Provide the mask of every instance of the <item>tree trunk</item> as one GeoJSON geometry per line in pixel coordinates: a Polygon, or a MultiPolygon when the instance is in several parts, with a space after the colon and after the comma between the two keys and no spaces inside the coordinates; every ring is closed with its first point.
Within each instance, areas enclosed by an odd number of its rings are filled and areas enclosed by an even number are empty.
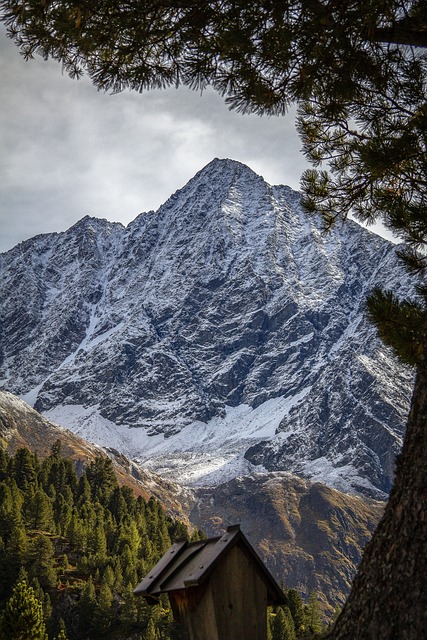
{"type": "Polygon", "coordinates": [[[379,28],[375,29],[368,35],[368,39],[377,42],[399,45],[400,44],[424,48],[427,47],[426,26],[416,21],[407,21],[397,22],[393,28],[379,28]]]}
{"type": "Polygon", "coordinates": [[[328,640],[416,640],[427,639],[427,365],[425,361],[418,369],[403,449],[397,461],[396,475],[393,489],[383,517],[366,549],[350,594],[343,611],[335,626],[327,636],[328,640]]]}

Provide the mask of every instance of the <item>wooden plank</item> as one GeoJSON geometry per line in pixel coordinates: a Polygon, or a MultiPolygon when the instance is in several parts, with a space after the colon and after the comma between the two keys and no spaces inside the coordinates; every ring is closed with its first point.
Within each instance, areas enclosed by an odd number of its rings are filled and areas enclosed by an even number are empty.
{"type": "Polygon", "coordinates": [[[218,630],[218,637],[222,640],[235,640],[240,637],[249,640],[266,640],[267,634],[267,588],[251,558],[243,551],[240,545],[236,545],[229,553],[210,580],[209,585],[214,596],[216,625],[218,630]]]}
{"type": "Polygon", "coordinates": [[[208,584],[203,586],[189,589],[171,594],[171,604],[173,602],[174,617],[178,612],[178,619],[182,627],[186,640],[227,640],[218,635],[217,623],[215,617],[215,610],[211,591],[208,584]]]}
{"type": "Polygon", "coordinates": [[[162,577],[168,570],[171,564],[187,545],[187,541],[183,540],[174,544],[155,566],[152,570],[134,590],[134,595],[149,595],[154,591],[156,591],[156,584],[158,584],[162,577]]]}

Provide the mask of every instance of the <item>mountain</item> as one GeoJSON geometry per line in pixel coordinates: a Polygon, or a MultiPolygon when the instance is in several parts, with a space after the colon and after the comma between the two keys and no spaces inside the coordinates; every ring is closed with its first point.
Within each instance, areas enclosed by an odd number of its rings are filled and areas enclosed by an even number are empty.
{"type": "Polygon", "coordinates": [[[323,593],[326,606],[333,607],[343,603],[360,560],[362,551],[382,513],[383,504],[370,499],[346,495],[320,484],[301,479],[288,473],[255,474],[249,478],[237,478],[213,488],[200,487],[185,489],[148,471],[142,470],[117,452],[92,445],[61,426],[52,424],[20,399],[7,392],[0,392],[0,446],[12,456],[21,447],[26,447],[43,459],[50,454],[52,446],[60,439],[63,456],[73,460],[76,469],[79,473],[98,456],[109,455],[119,483],[131,487],[135,493],[146,498],[153,496],[158,499],[169,514],[188,524],[202,528],[209,536],[222,535],[228,524],[239,524],[275,577],[289,587],[297,588],[306,597],[313,589],[323,593]]]}
{"type": "Polygon", "coordinates": [[[113,447],[144,465],[186,485],[216,485],[253,471],[289,471],[345,490],[384,499],[392,484],[395,455],[400,449],[412,386],[412,371],[401,366],[377,338],[363,311],[366,294],[377,284],[405,293],[410,284],[398,264],[395,245],[348,221],[325,237],[320,219],[306,216],[299,205],[299,194],[284,186],[271,186],[246,166],[235,161],[214,159],[156,212],[140,214],[128,227],[87,216],[64,233],[41,235],[22,243],[0,257],[1,304],[0,375],[2,387],[24,398],[43,414],[98,444],[113,447]]]}
{"type": "Polygon", "coordinates": [[[10,393],[0,391],[0,447],[12,457],[19,448],[27,448],[42,459],[50,455],[53,445],[60,439],[62,455],[73,461],[76,472],[80,474],[83,468],[89,465],[99,456],[107,456],[112,460],[113,468],[119,484],[129,486],[136,495],[141,495],[147,500],[152,496],[159,500],[169,514],[189,524],[186,514],[189,510],[187,504],[189,500],[189,493],[179,485],[167,481],[149,471],[140,468],[114,449],[106,449],[90,443],[81,438],[62,426],[51,423],[26,403],[10,393]]]}
{"type": "Polygon", "coordinates": [[[188,517],[192,524],[203,529],[209,535],[220,535],[228,524],[239,523],[267,566],[280,583],[299,590],[307,599],[311,591],[321,592],[331,607],[343,606],[360,561],[364,547],[370,539],[383,511],[384,503],[339,492],[319,483],[314,483],[285,472],[274,472],[236,478],[215,487],[193,488],[194,501],[188,517]]]}

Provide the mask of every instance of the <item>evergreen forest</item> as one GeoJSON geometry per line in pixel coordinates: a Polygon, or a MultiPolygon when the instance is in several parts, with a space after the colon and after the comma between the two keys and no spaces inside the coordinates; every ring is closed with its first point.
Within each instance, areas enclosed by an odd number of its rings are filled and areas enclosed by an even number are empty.
{"type": "MultiPolygon", "coordinates": [[[[97,457],[78,478],[72,461],[61,456],[61,443],[57,440],[48,457],[41,461],[26,448],[19,449],[13,457],[0,450],[0,640],[88,640],[102,637],[108,640],[182,640],[179,627],[173,620],[167,598],[161,599],[158,606],[149,606],[143,598],[134,596],[132,591],[176,539],[198,540],[204,537],[200,530],[189,532],[184,524],[166,514],[158,501],[135,496],[129,487],[118,485],[109,457],[97,457]]],[[[288,589],[288,606],[269,611],[268,640],[298,640],[322,631],[321,611],[317,595],[313,592],[305,605],[296,589],[288,589]]]]}

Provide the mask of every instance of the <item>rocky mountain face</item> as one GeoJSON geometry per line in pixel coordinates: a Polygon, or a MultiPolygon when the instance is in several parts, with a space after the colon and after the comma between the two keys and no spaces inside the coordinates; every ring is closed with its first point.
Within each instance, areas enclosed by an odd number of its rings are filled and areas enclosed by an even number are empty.
{"type": "Polygon", "coordinates": [[[364,301],[369,290],[379,284],[405,293],[409,282],[398,266],[394,245],[349,221],[324,237],[320,220],[301,211],[298,194],[283,186],[272,187],[243,164],[228,160],[214,160],[155,212],[141,214],[128,227],[87,217],[63,233],[38,236],[0,256],[1,307],[0,374],[2,388],[21,396],[42,413],[98,444],[112,447],[187,485],[214,485],[254,471],[290,471],[344,490],[384,498],[392,483],[394,458],[400,447],[411,392],[412,372],[400,366],[379,340],[364,315],[364,301]]]}
{"type": "Polygon", "coordinates": [[[60,440],[63,455],[73,460],[77,473],[100,455],[108,455],[112,460],[119,483],[129,486],[139,495],[156,497],[171,515],[201,528],[210,536],[223,533],[227,525],[238,523],[278,581],[295,588],[307,596],[312,590],[320,591],[325,598],[325,606],[331,608],[343,603],[361,556],[362,550],[382,514],[383,504],[367,498],[351,496],[283,472],[257,474],[243,478],[237,478],[213,488],[199,487],[188,489],[141,468],[116,451],[103,449],[87,442],[67,429],[51,423],[28,405],[12,394],[0,391],[0,446],[12,455],[21,447],[27,447],[42,459],[50,453],[53,444],[60,440]]]}
{"type": "Polygon", "coordinates": [[[257,549],[264,562],[279,581],[288,586],[297,588],[306,598],[312,590],[323,594],[327,603],[333,607],[344,604],[365,546],[370,539],[383,511],[383,503],[339,492],[319,483],[314,483],[285,472],[274,472],[236,478],[216,487],[195,488],[192,492],[195,499],[189,514],[190,521],[211,535],[221,535],[228,524],[240,523],[242,529],[257,549]]]}

